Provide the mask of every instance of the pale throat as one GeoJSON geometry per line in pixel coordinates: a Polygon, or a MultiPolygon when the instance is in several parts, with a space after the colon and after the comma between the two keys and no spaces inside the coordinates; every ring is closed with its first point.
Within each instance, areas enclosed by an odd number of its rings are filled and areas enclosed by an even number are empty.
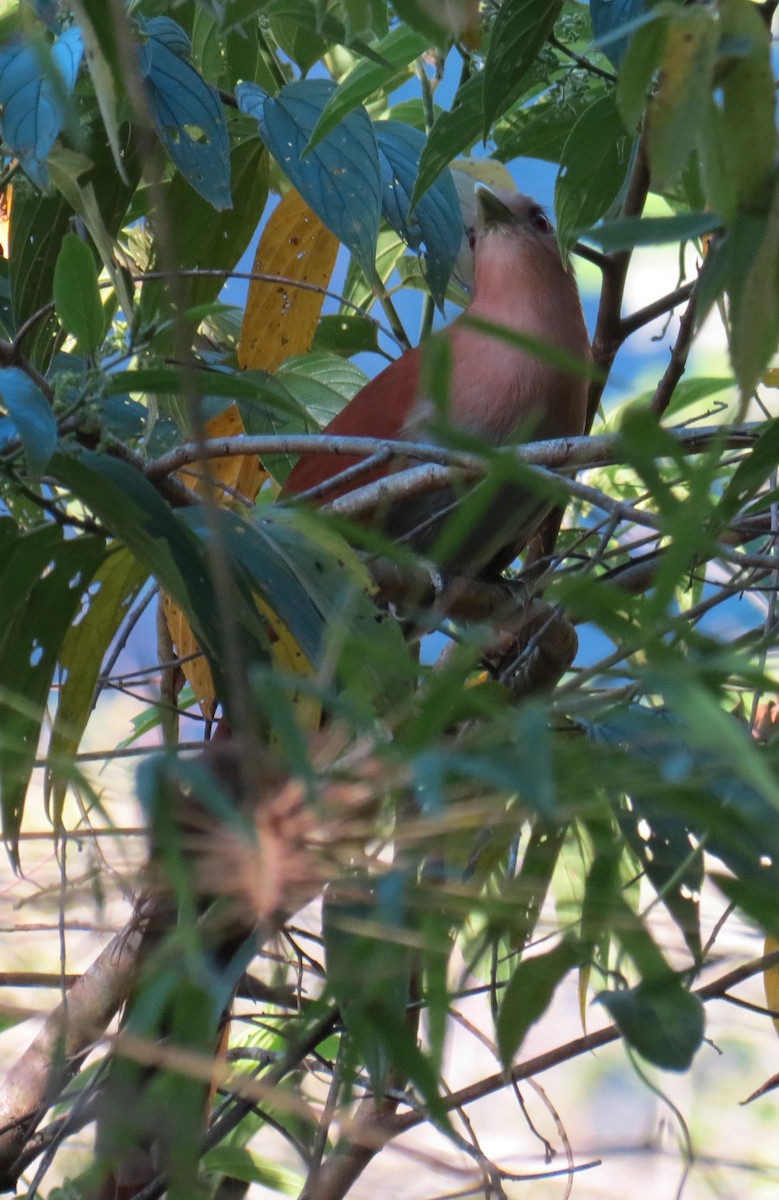
{"type": "Polygon", "coordinates": [[[526,235],[518,246],[515,236],[494,236],[480,248],[473,297],[469,310],[471,315],[498,322],[509,328],[547,334],[561,316],[560,305],[565,306],[571,289],[571,282],[554,256],[526,235]]]}

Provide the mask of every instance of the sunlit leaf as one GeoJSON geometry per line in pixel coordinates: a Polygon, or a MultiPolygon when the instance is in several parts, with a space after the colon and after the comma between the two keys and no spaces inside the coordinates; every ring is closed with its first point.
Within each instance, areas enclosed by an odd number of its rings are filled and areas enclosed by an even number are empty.
{"type": "Polygon", "coordinates": [[[238,352],[240,366],[275,371],[288,357],[308,351],[313,339],[338,250],[338,242],[297,191],[291,189],[282,199],[264,229],[257,248],[253,268],[256,272],[279,277],[275,282],[252,280],[244,315],[238,352]]]}
{"type": "Polygon", "coordinates": [[[74,234],[67,234],[63,241],[54,271],[53,292],[57,314],[64,328],[75,338],[84,352],[93,353],[97,350],[104,334],[106,322],[98,285],[95,259],[91,250],[83,240],[74,234]]]}

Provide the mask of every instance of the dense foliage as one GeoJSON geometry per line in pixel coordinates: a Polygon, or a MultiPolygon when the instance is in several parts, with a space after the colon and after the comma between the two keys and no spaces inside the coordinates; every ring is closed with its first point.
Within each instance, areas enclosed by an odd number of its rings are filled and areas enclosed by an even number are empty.
{"type": "MultiPolygon", "coordinates": [[[[9,1188],[100,1114],[97,1175],[140,1139],[177,1197],[217,1193],[225,1176],[289,1188],[281,1172],[244,1149],[259,1128],[279,1128],[300,1156],[308,1197],[344,1196],[372,1157],[404,1130],[428,1120],[470,1152],[484,1194],[502,1194],[501,1171],[450,1123],[458,1107],[533,1071],[516,1056],[563,980],[577,972],[583,1005],[596,996],[614,1023],[559,1058],[618,1037],[657,1068],[687,1070],[704,1038],[705,1002],[734,981],[699,984],[719,948],[700,928],[703,889],[779,937],[779,815],[773,713],[779,429],[770,412],[779,324],[779,219],[770,3],[596,1],[292,0],[41,0],[2,6],[0,56],[6,252],[0,263],[0,770],[3,833],[12,864],[23,871],[26,800],[42,753],[52,843],[113,816],[78,752],[138,611],[161,589],[160,695],[137,723],[165,743],[137,774],[157,867],[136,885],[148,927],[135,926],[95,964],[99,1001],[86,980],[48,1030],[42,1054],[20,1061],[0,1099],[0,1176],[9,1188]],[[517,586],[467,584],[436,594],[423,565],[350,519],[360,509],[308,511],[273,502],[295,456],[366,379],[355,354],[394,355],[408,345],[406,294],[418,296],[422,331],[465,299],[462,197],[473,174],[502,185],[520,155],[558,164],[554,214],[563,253],[583,252],[602,278],[590,384],[590,438],[499,453],[442,435],[436,460],[449,470],[464,462],[497,485],[509,472],[568,507],[517,586]],[[463,990],[488,991],[501,1074],[475,1083],[473,1096],[449,1092],[439,1077],[451,1010],[463,990]],[[207,1071],[222,1013],[237,986],[263,1020],[234,1036],[252,1074],[220,1073],[228,1092],[197,1161],[207,1071]],[[675,339],[669,361],[647,396],[611,392],[607,427],[600,400],[622,344],[666,313],[675,339]],[[624,284],[635,247],[678,246],[679,286],[624,313],[624,284]],[[733,375],[681,379],[696,330],[719,308],[733,375]],[[245,315],[219,299],[264,221],[245,315]],[[325,891],[321,942],[284,925],[325,891]],[[81,1064],[129,992],[123,1038],[81,1064]],[[223,715],[234,735],[204,759],[191,748],[223,715]],[[670,951],[652,923],[662,909],[679,937],[670,951]],[[575,625],[587,659],[575,661],[575,625]]],[[[446,409],[446,364],[430,354],[430,384],[446,409]]],[[[67,1195],[89,1195],[97,1174],[86,1173],[67,1195]]]]}

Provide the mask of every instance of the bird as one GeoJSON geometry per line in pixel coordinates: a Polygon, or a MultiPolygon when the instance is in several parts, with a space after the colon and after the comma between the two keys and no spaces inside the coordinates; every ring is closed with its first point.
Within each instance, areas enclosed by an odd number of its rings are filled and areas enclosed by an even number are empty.
{"type": "MultiPolygon", "coordinates": [[[[513,445],[521,441],[582,435],[587,413],[587,371],[573,372],[468,324],[473,317],[544,342],[585,364],[591,360],[589,340],[573,268],[562,263],[553,226],[540,205],[528,195],[477,187],[477,217],[467,236],[475,259],[472,298],[464,313],[432,337],[447,339],[450,365],[447,419],[450,431],[488,449],[513,445]]],[[[488,580],[502,573],[525,547],[552,506],[522,483],[515,479],[497,484],[482,483],[483,503],[473,503],[471,525],[457,525],[455,540],[445,532],[465,491],[474,491],[474,484],[396,499],[372,513],[369,520],[390,538],[407,544],[447,573],[488,580]]],[[[323,434],[418,442],[437,441],[441,431],[440,408],[425,391],[423,369],[426,339],[371,379],[322,430],[323,434]]],[[[316,488],[321,502],[333,500],[410,464],[399,458],[372,465],[342,481],[336,477],[364,458],[313,451],[301,455],[280,491],[281,500],[292,499],[316,488]]]]}

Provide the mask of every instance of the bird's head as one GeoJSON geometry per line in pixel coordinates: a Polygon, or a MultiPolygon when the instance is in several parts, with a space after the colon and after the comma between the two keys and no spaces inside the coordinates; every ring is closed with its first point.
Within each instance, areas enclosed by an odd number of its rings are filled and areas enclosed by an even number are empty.
{"type": "Polygon", "coordinates": [[[487,286],[504,287],[514,273],[519,278],[543,277],[550,282],[574,276],[562,264],[554,228],[541,206],[532,198],[520,193],[492,190],[482,185],[476,185],[477,213],[475,223],[468,232],[475,263],[474,297],[487,286]]]}
{"type": "Polygon", "coordinates": [[[549,247],[555,246],[554,228],[543,209],[534,199],[521,193],[492,190],[480,184],[476,186],[477,212],[476,222],[468,234],[475,254],[483,241],[501,238],[530,237],[549,247]]]}

